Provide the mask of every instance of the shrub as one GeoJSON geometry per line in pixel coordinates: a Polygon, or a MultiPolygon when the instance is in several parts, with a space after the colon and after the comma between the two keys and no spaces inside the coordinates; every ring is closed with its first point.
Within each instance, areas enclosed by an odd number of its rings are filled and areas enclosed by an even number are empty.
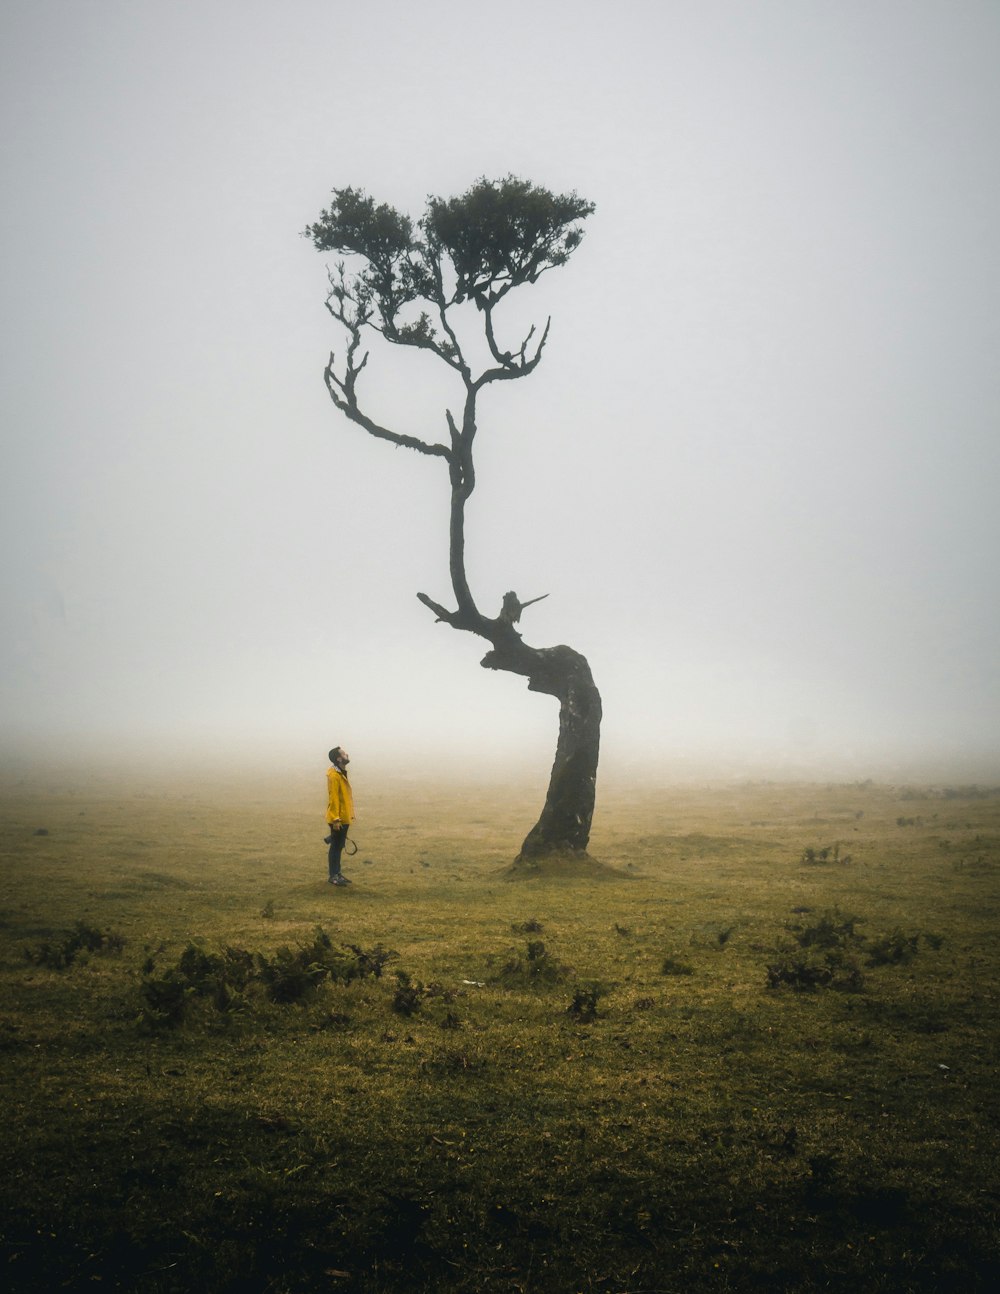
{"type": "Polygon", "coordinates": [[[148,978],[143,981],[140,991],[145,1005],[140,1015],[140,1022],[148,1027],[173,1027],[180,1024],[186,1013],[188,1002],[194,991],[176,972],[169,971],[161,978],[148,978]]]}
{"type": "Polygon", "coordinates": [[[873,966],[907,963],[917,954],[919,935],[906,935],[901,929],[897,928],[891,932],[878,938],[869,946],[867,965],[873,966]]]}
{"type": "Polygon", "coordinates": [[[45,941],[31,948],[25,949],[25,958],[36,964],[59,970],[68,968],[81,952],[104,954],[116,954],[121,952],[126,942],[124,937],[111,931],[103,931],[82,921],[77,921],[71,931],[67,932],[58,942],[45,941]]]}
{"type": "Polygon", "coordinates": [[[601,985],[592,985],[576,988],[571,1002],[566,1012],[575,1018],[579,1023],[591,1023],[597,1016],[597,1005],[600,998],[605,994],[606,990],[601,985]]]}
{"type": "MultiPolygon", "coordinates": [[[[831,987],[858,992],[865,984],[854,955],[865,954],[867,967],[906,964],[918,951],[920,933],[908,934],[898,927],[888,933],[870,939],[856,929],[863,919],[835,911],[822,914],[811,926],[786,926],[795,939],[798,948],[779,948],[777,959],[767,967],[768,986],[773,987],[789,986],[801,990],[831,987]]],[[[939,948],[943,942],[942,935],[924,934],[924,939],[933,948],[939,948]]]]}
{"type": "Polygon", "coordinates": [[[275,1003],[286,1004],[299,1001],[327,977],[330,969],[322,962],[309,957],[309,949],[290,950],[286,945],[279,948],[271,959],[258,955],[258,977],[264,985],[269,998],[275,1003]]]}
{"type": "Polygon", "coordinates": [[[395,972],[398,983],[392,1001],[392,1009],[398,1014],[408,1017],[416,1013],[420,1008],[423,987],[419,981],[414,982],[406,971],[400,970],[395,972]]]}
{"type": "Polygon", "coordinates": [[[678,960],[672,956],[667,956],[664,960],[661,967],[661,973],[670,976],[686,976],[694,974],[694,967],[678,960]]]}
{"type": "Polygon", "coordinates": [[[786,927],[794,938],[798,948],[779,948],[777,959],[767,966],[767,981],[769,988],[790,987],[797,991],[813,991],[819,988],[829,987],[847,991],[860,991],[864,985],[864,978],[852,954],[864,944],[864,937],[855,930],[862,918],[844,914],[836,910],[822,914],[812,925],[786,927]]]}
{"type": "Polygon", "coordinates": [[[804,849],[801,858],[802,863],[808,865],[819,865],[830,863],[846,865],[851,862],[851,856],[847,854],[841,856],[839,842],[831,846],[821,847],[808,847],[804,849]]]}
{"type": "Polygon", "coordinates": [[[398,957],[398,953],[383,948],[381,943],[369,950],[365,950],[356,945],[350,945],[350,949],[356,956],[360,976],[371,975],[375,978],[381,978],[383,969],[388,962],[398,957]]]}
{"type": "Polygon", "coordinates": [[[860,992],[864,986],[864,978],[855,961],[834,950],[823,953],[806,951],[786,950],[773,962],[767,966],[767,983],[770,988],[789,987],[796,991],[812,991],[828,987],[850,992],[860,992]]]}
{"type": "Polygon", "coordinates": [[[855,916],[848,916],[837,910],[822,914],[814,924],[809,926],[788,926],[796,941],[803,949],[812,947],[826,950],[851,948],[863,942],[864,936],[858,934],[855,928],[863,919],[855,916]]]}
{"type": "Polygon", "coordinates": [[[337,948],[322,928],[317,926],[311,943],[292,949],[283,945],[272,956],[228,946],[219,953],[208,952],[192,943],[184,949],[176,966],[154,978],[154,958],[146,958],[141,992],[145,1005],[139,1020],[150,1026],[175,1026],[182,1021],[192,998],[208,998],[219,1013],[231,1013],[249,1006],[245,993],[258,984],[272,1003],[286,1005],[302,1001],[325,981],[345,982],[366,976],[380,977],[386,961],[398,955],[379,946],[367,951],[359,947],[337,948]]]}
{"type": "Polygon", "coordinates": [[[271,960],[259,954],[255,958],[258,977],[265,986],[272,1001],[285,1004],[301,1000],[326,979],[336,982],[346,982],[369,975],[378,978],[386,961],[397,955],[378,946],[367,952],[359,947],[336,948],[322,927],[317,927],[312,944],[300,946],[295,952],[286,947],[279,948],[271,960]]]}
{"type": "Polygon", "coordinates": [[[498,978],[504,983],[551,984],[564,980],[570,973],[570,969],[557,961],[550,953],[542,941],[536,940],[527,942],[525,955],[512,954],[501,970],[498,978]]]}

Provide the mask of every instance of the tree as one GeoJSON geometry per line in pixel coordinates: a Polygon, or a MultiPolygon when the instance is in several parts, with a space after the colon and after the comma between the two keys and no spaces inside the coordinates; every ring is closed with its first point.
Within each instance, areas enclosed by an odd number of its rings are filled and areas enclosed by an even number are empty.
{"type": "Polygon", "coordinates": [[[593,813],[600,738],[601,700],[585,657],[568,647],[530,648],[516,628],[523,610],[538,598],[524,602],[508,591],[496,616],[481,612],[470,589],[465,570],[465,509],[476,483],[473,454],[479,395],[493,383],[526,378],[539,365],[549,333],[550,318],[539,336],[533,325],[515,350],[503,349],[497,338],[497,307],[514,289],[536,282],[543,273],[565,264],[582,239],[581,223],[595,208],[574,193],[561,196],[510,175],[501,181],[478,180],[463,196],[446,199],[431,196],[417,227],[406,215],[352,188],[334,189],[332,205],[304,232],[318,250],[352,257],[350,272],[342,260],[329,274],[328,311],[347,333],[347,349],[340,363],[332,352],[323,375],[332,402],[345,416],[374,437],[447,462],[451,488],[449,545],[451,583],[457,607],[451,611],[422,592],[416,595],[444,624],[482,637],[491,644],[481,666],[525,676],[528,689],[557,697],[560,707],[558,743],[546,798],[540,818],[522,844],[519,860],[587,850],[593,813]],[[444,410],[448,438],[435,443],[379,425],[360,406],[357,386],[370,356],[361,346],[367,329],[395,345],[425,350],[453,370],[465,394],[460,415],[444,410]],[[473,368],[469,318],[478,320],[475,342],[483,356],[482,366],[473,368]]]}

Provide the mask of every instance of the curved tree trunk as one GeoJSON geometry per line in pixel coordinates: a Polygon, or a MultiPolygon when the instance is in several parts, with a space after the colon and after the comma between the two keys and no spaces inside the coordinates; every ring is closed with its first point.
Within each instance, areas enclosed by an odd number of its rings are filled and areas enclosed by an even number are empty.
{"type": "MultiPolygon", "coordinates": [[[[560,703],[558,740],[546,798],[539,820],[523,840],[517,863],[552,855],[581,855],[587,850],[594,811],[602,713],[601,699],[585,656],[564,645],[541,649],[528,646],[514,626],[527,603],[522,603],[512,591],[505,596],[500,614],[493,619],[480,613],[469,587],[465,569],[465,505],[476,483],[470,450],[475,433],[475,388],[470,390],[461,431],[448,414],[453,448],[441,452],[448,459],[452,489],[449,535],[450,573],[458,610],[450,611],[421,591],[416,597],[443,622],[486,639],[494,648],[480,661],[483,667],[526,676],[529,690],[556,696],[560,703]]],[[[389,434],[398,443],[408,443],[389,434]]],[[[425,444],[422,451],[433,452],[425,444]]]]}
{"type": "MultiPolygon", "coordinates": [[[[529,676],[528,689],[555,695],[560,701],[558,742],[545,802],[540,818],[524,840],[517,862],[555,853],[584,853],[588,846],[595,801],[602,712],[601,699],[585,657],[565,645],[550,649],[532,649],[522,645],[523,651],[534,657],[534,667],[529,676]]],[[[491,652],[481,662],[486,668],[506,669],[501,652],[491,652]]]]}
{"type": "Polygon", "coordinates": [[[517,862],[554,854],[581,854],[587,850],[594,810],[602,712],[601,699],[586,658],[566,645],[540,649],[527,646],[514,626],[525,606],[512,591],[506,595],[500,614],[494,619],[481,614],[469,589],[465,569],[465,505],[475,485],[470,448],[475,434],[475,389],[469,392],[461,431],[449,416],[453,446],[449,461],[452,488],[450,515],[450,571],[458,609],[452,613],[420,592],[416,596],[437,615],[438,620],[486,639],[493,647],[481,661],[482,667],[526,676],[529,690],[552,695],[560,701],[558,742],[545,802],[539,820],[525,838],[517,862]]]}

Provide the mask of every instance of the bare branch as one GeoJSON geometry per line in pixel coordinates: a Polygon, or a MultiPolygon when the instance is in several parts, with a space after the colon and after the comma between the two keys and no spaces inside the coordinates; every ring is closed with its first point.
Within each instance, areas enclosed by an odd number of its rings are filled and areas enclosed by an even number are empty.
{"type": "Polygon", "coordinates": [[[530,359],[526,358],[527,346],[535,330],[533,326],[522,345],[519,362],[484,371],[474,385],[477,390],[495,381],[512,380],[527,376],[537,367],[547,340],[551,323],[551,316],[547,322],[534,354],[530,359]]]}
{"type": "MultiPolygon", "coordinates": [[[[495,339],[493,324],[493,307],[492,303],[486,306],[484,310],[484,330],[491,354],[498,363],[505,368],[513,368],[513,357],[510,351],[500,352],[495,339]]],[[[522,361],[523,359],[523,348],[522,346],[522,361]]]]}
{"type": "Polygon", "coordinates": [[[361,411],[358,405],[354,389],[356,379],[367,360],[367,353],[361,364],[355,367],[349,358],[344,380],[338,378],[334,368],[335,358],[332,352],[324,372],[325,385],[335,406],[351,420],[376,438],[385,440],[400,447],[406,447],[428,455],[442,457],[449,461],[453,455],[451,449],[440,443],[428,443],[418,438],[395,432],[376,423],[361,411]]]}
{"type": "Polygon", "coordinates": [[[483,630],[491,623],[478,614],[475,610],[467,611],[458,610],[451,612],[422,592],[416,594],[419,601],[433,611],[436,617],[436,623],[446,623],[456,629],[475,633],[481,636],[489,636],[483,630]]]}
{"type": "Polygon", "coordinates": [[[446,301],[440,255],[430,255],[428,259],[435,286],[435,299],[441,325],[446,334],[453,349],[456,362],[454,366],[460,372],[467,387],[471,381],[471,373],[463,354],[456,334],[447,315],[448,305],[456,303],[454,295],[450,301],[446,301]]]}

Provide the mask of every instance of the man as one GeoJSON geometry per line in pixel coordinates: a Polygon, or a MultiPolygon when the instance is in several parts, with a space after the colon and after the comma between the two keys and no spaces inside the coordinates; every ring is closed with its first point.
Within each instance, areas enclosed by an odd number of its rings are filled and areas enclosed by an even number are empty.
{"type": "Polygon", "coordinates": [[[328,863],[329,867],[329,884],[346,885],[352,883],[341,873],[341,857],[347,838],[349,827],[354,818],[353,796],[346,769],[350,761],[347,752],[338,746],[329,751],[331,766],[327,771],[328,793],[328,804],[326,819],[330,834],[324,839],[329,845],[328,863]]]}

